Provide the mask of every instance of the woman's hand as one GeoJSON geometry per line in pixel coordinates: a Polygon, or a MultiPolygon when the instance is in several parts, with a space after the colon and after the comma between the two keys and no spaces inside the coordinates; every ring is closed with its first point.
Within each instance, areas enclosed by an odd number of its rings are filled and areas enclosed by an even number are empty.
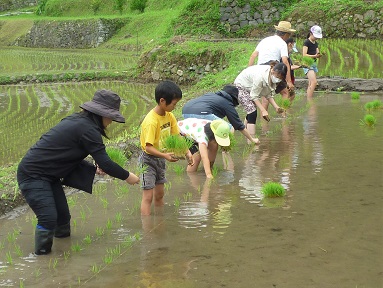
{"type": "Polygon", "coordinates": [[[263,119],[265,119],[268,123],[270,120],[270,119],[268,115],[269,115],[267,111],[265,110],[261,112],[262,114],[263,119]]]}
{"type": "Polygon", "coordinates": [[[133,185],[138,184],[140,181],[139,177],[134,174],[130,172],[129,177],[125,180],[128,184],[133,185]]]}

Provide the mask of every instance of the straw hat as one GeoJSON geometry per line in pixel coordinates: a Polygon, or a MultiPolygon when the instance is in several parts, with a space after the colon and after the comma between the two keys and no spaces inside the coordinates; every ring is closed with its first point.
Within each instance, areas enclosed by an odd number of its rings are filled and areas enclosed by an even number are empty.
{"type": "Polygon", "coordinates": [[[280,21],[276,27],[274,24],[274,28],[279,31],[291,33],[296,31],[297,30],[291,29],[291,23],[287,21],[280,21]]]}
{"type": "Polygon", "coordinates": [[[103,117],[109,118],[116,122],[125,123],[125,118],[121,115],[119,111],[121,100],[119,96],[115,92],[108,90],[100,90],[96,91],[92,100],[84,103],[85,104],[80,105],[81,108],[88,111],[103,117]]]}

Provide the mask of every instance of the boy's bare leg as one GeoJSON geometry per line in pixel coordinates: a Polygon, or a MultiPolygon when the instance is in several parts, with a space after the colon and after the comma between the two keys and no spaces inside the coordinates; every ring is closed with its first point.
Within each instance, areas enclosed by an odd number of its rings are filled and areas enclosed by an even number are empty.
{"type": "Polygon", "coordinates": [[[212,167],[215,161],[219,145],[214,141],[212,142],[210,142],[208,148],[208,155],[209,161],[212,167]]]}
{"type": "Polygon", "coordinates": [[[142,216],[146,216],[151,214],[151,205],[153,198],[154,189],[151,189],[147,190],[143,190],[141,206],[141,214],[142,216]]]}
{"type": "Polygon", "coordinates": [[[164,204],[164,199],[163,201],[164,193],[164,184],[156,184],[155,188],[154,189],[154,205],[157,210],[158,207],[162,207],[164,204]]]}

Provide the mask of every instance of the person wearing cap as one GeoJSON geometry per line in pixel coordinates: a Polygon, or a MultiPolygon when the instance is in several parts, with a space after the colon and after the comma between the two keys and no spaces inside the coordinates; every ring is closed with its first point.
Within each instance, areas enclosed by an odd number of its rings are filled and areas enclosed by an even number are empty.
{"type": "MultiPolygon", "coordinates": [[[[258,56],[257,64],[260,65],[270,64],[271,61],[278,61],[282,58],[282,62],[288,67],[288,70],[286,76],[287,87],[285,83],[279,84],[284,86],[283,88],[289,87],[289,90],[295,89],[291,79],[291,73],[288,61],[288,49],[285,41],[297,30],[291,29],[291,23],[287,21],[280,21],[277,26],[273,25],[276,31],[275,35],[271,36],[265,38],[260,41],[251,55],[248,63],[248,67],[254,65],[256,59],[258,56]]],[[[287,90],[280,89],[283,93],[287,93],[287,90]]]]}
{"type": "Polygon", "coordinates": [[[192,99],[185,103],[182,109],[182,114],[184,118],[197,118],[210,120],[223,119],[225,116],[234,129],[239,131],[247,138],[249,143],[259,144],[259,139],[251,136],[241,120],[236,108],[239,104],[238,99],[238,88],[233,85],[225,85],[220,91],[207,93],[199,97],[192,99]]]}
{"type": "Polygon", "coordinates": [[[115,93],[108,90],[98,90],[92,100],[81,105],[82,111],[71,115],[65,118],[41,137],[27,152],[18,165],[17,174],[17,179],[20,190],[26,201],[36,215],[38,221],[35,231],[35,255],[50,254],[53,242],[53,237],[62,238],[70,236],[70,221],[71,217],[65,194],[62,185],[70,186],[91,193],[94,178],[97,167],[84,159],[90,154],[99,168],[106,174],[123,180],[132,185],[139,183],[139,178],[112,161],[106,152],[102,137],[107,137],[105,130],[112,122],[125,123],[125,119],[119,112],[121,98],[115,93]]]}
{"type": "Polygon", "coordinates": [[[321,26],[315,25],[310,28],[310,32],[308,33],[307,38],[304,42],[302,52],[303,57],[307,57],[314,58],[314,64],[308,68],[304,68],[304,72],[308,79],[307,98],[312,99],[315,89],[317,85],[316,73],[318,73],[317,63],[317,59],[321,57],[322,55],[319,50],[317,40],[323,38],[321,26]]]}
{"type": "Polygon", "coordinates": [[[229,134],[231,133],[229,124],[225,121],[221,119],[217,119],[212,121],[204,119],[194,118],[188,118],[177,122],[181,135],[187,137],[194,142],[193,146],[190,149],[193,159],[194,165],[192,166],[188,165],[187,172],[196,172],[201,161],[202,160],[205,173],[207,178],[213,178],[212,172],[211,170],[215,161],[218,149],[219,146],[226,147],[230,146],[230,139],[229,134]]]}
{"type": "Polygon", "coordinates": [[[279,63],[275,62],[270,65],[256,65],[250,66],[241,71],[234,81],[235,86],[239,89],[239,94],[238,99],[247,114],[245,124],[251,136],[254,137],[256,128],[257,108],[260,109],[261,115],[266,121],[270,121],[268,112],[264,107],[261,102],[262,97],[265,97],[272,105],[279,114],[283,113],[284,109],[278,106],[274,99],[275,90],[278,84],[286,79],[287,67],[284,63],[279,63]]]}

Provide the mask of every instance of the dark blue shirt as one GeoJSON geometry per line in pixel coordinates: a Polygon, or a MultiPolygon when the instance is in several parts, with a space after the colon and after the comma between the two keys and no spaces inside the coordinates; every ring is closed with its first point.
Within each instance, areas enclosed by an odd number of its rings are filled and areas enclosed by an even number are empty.
{"type": "Polygon", "coordinates": [[[235,108],[232,97],[228,93],[224,91],[219,91],[215,93],[208,93],[201,96],[188,101],[183,107],[182,114],[191,114],[204,115],[213,114],[220,118],[226,117],[235,130],[243,130],[245,127],[244,123],[241,120],[235,108]]]}

